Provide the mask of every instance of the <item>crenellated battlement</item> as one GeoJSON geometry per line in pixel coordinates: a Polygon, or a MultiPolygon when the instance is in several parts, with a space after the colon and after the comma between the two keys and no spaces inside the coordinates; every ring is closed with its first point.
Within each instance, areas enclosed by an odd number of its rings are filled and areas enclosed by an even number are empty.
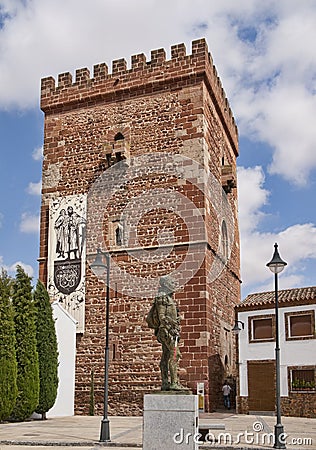
{"type": "Polygon", "coordinates": [[[162,48],[151,51],[151,58],[149,62],[143,53],[131,56],[131,68],[128,69],[126,60],[123,58],[112,61],[112,70],[109,74],[108,66],[104,63],[94,65],[92,78],[88,68],[76,69],[74,81],[70,72],[59,74],[57,85],[53,76],[41,79],[41,109],[46,113],[69,108],[73,108],[75,104],[81,105],[87,103],[94,105],[103,100],[119,100],[135,94],[135,90],[141,90],[143,94],[166,90],[172,85],[174,90],[184,85],[192,84],[204,79],[218,111],[224,120],[232,141],[237,145],[237,127],[224,90],[208,49],[205,39],[200,39],[192,42],[192,54],[187,55],[185,44],[181,43],[171,46],[171,60],[166,60],[166,51],[162,48]]]}

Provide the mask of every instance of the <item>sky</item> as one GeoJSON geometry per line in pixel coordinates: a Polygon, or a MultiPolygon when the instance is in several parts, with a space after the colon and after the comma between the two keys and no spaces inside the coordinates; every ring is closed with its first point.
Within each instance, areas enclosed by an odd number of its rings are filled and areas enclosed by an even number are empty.
{"type": "Polygon", "coordinates": [[[74,74],[77,68],[88,67],[92,73],[93,64],[106,62],[110,69],[112,60],[124,57],[130,66],[130,55],[145,53],[149,61],[151,49],[165,48],[169,58],[171,45],[184,42],[190,55],[192,40],[205,37],[235,117],[239,132],[238,183],[241,257],[242,299],[249,293],[273,289],[274,278],[265,265],[272,258],[274,242],[278,243],[281,256],[288,264],[280,276],[279,289],[315,285],[316,261],[316,216],[315,212],[316,176],[316,2],[312,0],[159,0],[32,0],[0,0],[0,186],[0,263],[10,274],[14,274],[16,265],[20,263],[36,282],[38,274],[40,192],[44,118],[39,106],[40,79],[68,71],[74,74]]]}

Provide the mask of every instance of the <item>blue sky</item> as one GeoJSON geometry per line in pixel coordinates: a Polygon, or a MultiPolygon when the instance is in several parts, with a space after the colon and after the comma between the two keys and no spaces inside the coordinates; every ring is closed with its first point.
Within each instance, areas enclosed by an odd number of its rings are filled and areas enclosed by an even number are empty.
{"type": "Polygon", "coordinates": [[[316,3],[312,0],[301,2],[294,0],[224,0],[90,0],[0,0],[0,106],[1,154],[0,177],[1,188],[0,217],[0,264],[13,274],[16,263],[21,263],[36,280],[38,268],[38,217],[40,205],[41,149],[43,142],[43,115],[39,107],[40,78],[60,73],[105,62],[111,67],[111,60],[125,57],[129,65],[131,55],[144,52],[150,60],[150,50],[164,47],[169,55],[171,45],[184,42],[190,54],[192,40],[205,36],[238,125],[240,138],[240,153],[238,164],[243,298],[247,293],[274,288],[272,275],[265,266],[272,256],[274,241],[279,242],[281,256],[289,263],[280,280],[280,288],[315,285],[316,253],[315,175],[316,171],[316,26],[316,3]]]}

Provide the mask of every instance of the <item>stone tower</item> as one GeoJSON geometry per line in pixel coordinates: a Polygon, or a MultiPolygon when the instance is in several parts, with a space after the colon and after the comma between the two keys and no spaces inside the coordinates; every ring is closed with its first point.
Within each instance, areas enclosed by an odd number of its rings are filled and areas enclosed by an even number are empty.
{"type": "Polygon", "coordinates": [[[192,53],[187,55],[185,44],[171,46],[171,59],[167,59],[165,49],[153,50],[149,62],[143,53],[132,56],[130,70],[124,58],[113,61],[111,74],[104,63],[95,65],[92,76],[87,68],[77,70],[74,82],[70,73],[59,74],[57,86],[53,77],[43,78],[41,89],[41,108],[45,114],[44,149],[40,245],[40,278],[46,283],[52,299],[59,301],[77,321],[75,413],[88,414],[91,374],[93,369],[96,410],[101,411],[103,396],[106,284],[91,271],[89,264],[99,247],[110,256],[110,324],[109,413],[114,414],[136,414],[141,412],[143,395],[158,387],[160,381],[159,362],[161,349],[145,320],[161,275],[170,274],[177,283],[176,299],[182,319],[180,349],[182,355],[180,375],[182,384],[196,391],[197,383],[203,382],[205,387],[205,408],[209,411],[221,405],[221,386],[224,378],[234,375],[234,343],[231,331],[234,321],[234,306],[240,301],[239,250],[236,180],[236,158],[238,154],[238,135],[234,119],[204,38],[192,42],[192,53]]]}

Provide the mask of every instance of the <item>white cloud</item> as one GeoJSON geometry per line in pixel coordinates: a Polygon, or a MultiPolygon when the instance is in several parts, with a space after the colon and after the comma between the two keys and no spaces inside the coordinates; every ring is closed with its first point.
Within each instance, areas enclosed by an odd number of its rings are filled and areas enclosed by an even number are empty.
{"type": "Polygon", "coordinates": [[[37,183],[30,182],[26,190],[28,194],[33,195],[41,195],[41,192],[42,182],[40,181],[37,183]]]}
{"type": "Polygon", "coordinates": [[[43,146],[40,147],[37,148],[36,147],[32,153],[32,158],[36,161],[41,161],[43,157],[43,146]]]}
{"type": "Polygon", "coordinates": [[[6,265],[5,266],[4,261],[2,256],[0,256],[0,269],[4,269],[9,275],[14,277],[16,273],[16,269],[17,265],[20,265],[25,271],[29,276],[33,277],[34,275],[34,270],[32,266],[28,264],[21,262],[23,261],[18,261],[10,265],[6,265]]]}
{"type": "Polygon", "coordinates": [[[33,215],[27,212],[22,214],[21,218],[20,227],[20,231],[24,233],[38,233],[39,231],[39,226],[40,220],[38,215],[33,215]]]}
{"type": "Polygon", "coordinates": [[[2,226],[4,216],[0,211],[0,229],[2,226]]]}
{"type": "MultiPolygon", "coordinates": [[[[247,50],[240,56],[243,64],[237,72],[232,74],[227,71],[231,79],[232,101],[235,106],[240,132],[254,139],[269,143],[273,150],[273,157],[270,166],[271,173],[280,175],[289,181],[301,186],[307,183],[311,173],[316,167],[316,132],[313,119],[316,114],[316,64],[314,44],[316,37],[316,4],[312,2],[299,3],[279,1],[271,11],[271,15],[275,19],[269,23],[256,21],[254,25],[258,31],[256,42],[248,44],[247,50]]],[[[244,21],[238,24],[239,29],[243,27],[244,21]]],[[[225,67],[230,64],[226,62],[225,67]]]]}
{"type": "Polygon", "coordinates": [[[277,80],[275,85],[269,89],[263,89],[259,92],[240,96],[241,108],[240,116],[242,121],[241,128],[257,139],[267,143],[274,149],[272,161],[270,165],[270,173],[281,175],[289,181],[301,186],[305,185],[312,170],[316,168],[316,130],[312,118],[316,116],[316,97],[307,92],[303,85],[277,80]]]}
{"type": "Polygon", "coordinates": [[[106,61],[111,71],[111,60],[124,57],[130,62],[130,55],[144,51],[150,59],[150,49],[164,47],[169,53],[169,45],[185,41],[190,52],[190,40],[203,36],[207,38],[215,62],[236,116],[241,133],[269,143],[275,152],[269,170],[297,184],[303,185],[316,165],[316,131],[313,120],[316,114],[316,62],[314,46],[316,39],[316,3],[311,0],[300,2],[292,0],[267,1],[231,0],[195,0],[170,1],[164,0],[115,0],[94,0],[89,4],[82,0],[55,1],[43,0],[34,0],[30,2],[2,0],[1,9],[4,19],[4,25],[0,30],[0,104],[5,108],[34,106],[38,104],[39,78],[67,71],[73,72],[77,68],[86,66],[92,69],[93,64],[106,61]]]}
{"type": "Polygon", "coordinates": [[[278,243],[281,256],[289,264],[282,274],[282,289],[296,287],[304,284],[303,270],[305,261],[309,259],[316,259],[316,225],[312,223],[298,224],[293,225],[279,232],[259,232],[260,221],[264,216],[261,209],[266,203],[269,193],[264,188],[264,177],[261,167],[247,168],[240,167],[238,171],[239,211],[241,246],[241,257],[242,279],[247,290],[251,285],[257,290],[271,290],[273,281],[271,273],[265,265],[271,258],[274,250],[273,246],[276,241],[278,243]]]}
{"type": "Polygon", "coordinates": [[[238,167],[238,194],[240,199],[239,204],[239,213],[240,229],[243,234],[248,230],[251,231],[255,229],[264,214],[259,209],[268,202],[269,192],[263,188],[265,179],[263,171],[261,167],[257,166],[253,168],[238,167]]]}
{"type": "MultiPolygon", "coordinates": [[[[286,270],[279,276],[283,277],[279,281],[279,289],[288,289],[300,287],[305,285],[305,280],[303,274],[287,274],[286,270]]],[[[260,284],[256,286],[255,292],[261,292],[274,291],[275,285],[274,277],[271,272],[267,272],[269,273],[269,278],[265,282],[260,284]]]]}
{"type": "Polygon", "coordinates": [[[6,268],[6,269],[8,273],[9,274],[13,276],[14,276],[16,272],[16,268],[18,265],[22,267],[27,274],[31,277],[35,276],[34,275],[34,271],[33,267],[29,265],[22,262],[23,261],[18,261],[6,268]]]}

